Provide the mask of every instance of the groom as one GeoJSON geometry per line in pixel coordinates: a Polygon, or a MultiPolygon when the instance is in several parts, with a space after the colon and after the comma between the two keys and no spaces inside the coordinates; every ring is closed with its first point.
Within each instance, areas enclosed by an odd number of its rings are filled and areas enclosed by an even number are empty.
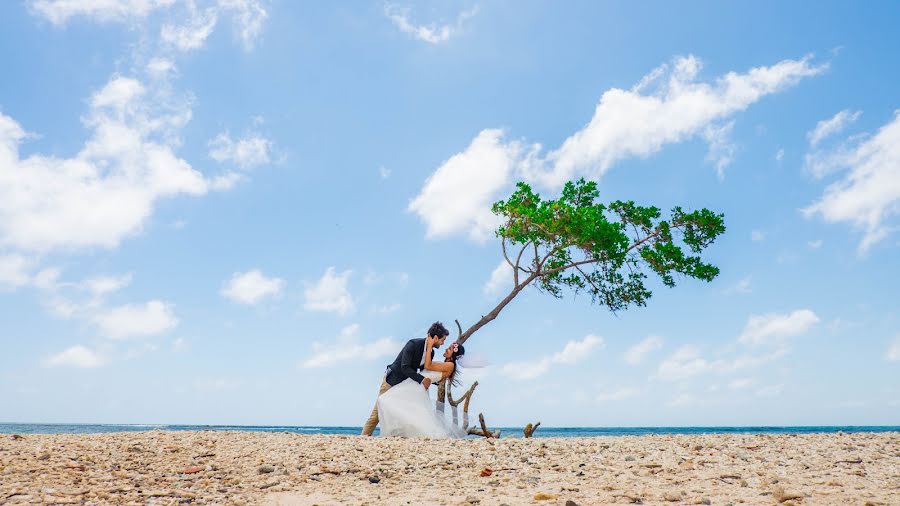
{"type": "MultiPolygon", "coordinates": [[[[400,352],[394,362],[387,366],[386,372],[379,391],[379,396],[388,390],[406,379],[410,378],[419,383],[427,390],[432,382],[429,378],[425,378],[418,372],[424,368],[425,357],[426,339],[410,339],[400,352]]],[[[433,360],[434,348],[438,348],[443,345],[449,332],[441,322],[435,322],[428,330],[427,336],[434,339],[434,346],[431,352],[433,360]]],[[[362,428],[362,435],[371,436],[379,422],[377,404],[362,428]]]]}

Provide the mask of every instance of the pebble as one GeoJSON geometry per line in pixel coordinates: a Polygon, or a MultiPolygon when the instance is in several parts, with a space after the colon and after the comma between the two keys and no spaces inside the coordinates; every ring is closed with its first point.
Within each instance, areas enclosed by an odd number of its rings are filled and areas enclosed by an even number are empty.
{"type": "Polygon", "coordinates": [[[900,433],[872,433],[777,435],[730,434],[708,435],[660,435],[556,439],[475,439],[447,441],[328,435],[308,435],[230,431],[152,431],[132,433],[29,435],[19,440],[0,434],[0,501],[12,504],[32,502],[95,504],[267,504],[271,498],[295,494],[280,504],[312,503],[311,498],[320,504],[453,504],[465,497],[470,505],[482,506],[496,503],[577,505],[576,501],[604,504],[623,503],[638,497],[646,503],[686,504],[705,498],[712,504],[812,505],[817,504],[900,504],[900,476],[896,475],[900,450],[900,433]],[[491,477],[477,478],[486,467],[492,470],[491,477]],[[859,459],[865,464],[834,464],[859,459]],[[775,487],[787,488],[776,496],[775,487]],[[194,466],[203,470],[187,473],[194,466]]]}
{"type": "Polygon", "coordinates": [[[271,465],[266,464],[259,466],[258,472],[261,474],[267,473],[271,473],[275,471],[275,467],[271,465]]]}

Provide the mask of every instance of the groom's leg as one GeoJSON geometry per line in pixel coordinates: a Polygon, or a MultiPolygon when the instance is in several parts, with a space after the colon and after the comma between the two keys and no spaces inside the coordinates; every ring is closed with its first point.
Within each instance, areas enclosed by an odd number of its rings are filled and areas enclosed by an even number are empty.
{"type": "MultiPolygon", "coordinates": [[[[369,417],[363,426],[362,435],[371,436],[379,422],[377,406],[377,401],[369,417]]],[[[388,384],[385,377],[382,382],[379,392],[379,396],[391,388],[391,385],[388,384]]]]}

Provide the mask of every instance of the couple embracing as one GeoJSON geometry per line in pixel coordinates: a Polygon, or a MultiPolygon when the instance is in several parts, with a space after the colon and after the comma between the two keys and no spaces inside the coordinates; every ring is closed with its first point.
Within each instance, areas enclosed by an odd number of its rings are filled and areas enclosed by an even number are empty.
{"type": "Polygon", "coordinates": [[[456,438],[465,436],[465,432],[457,426],[446,421],[442,412],[437,411],[431,402],[428,390],[431,385],[446,380],[451,384],[455,384],[458,371],[457,360],[465,354],[465,347],[455,342],[451,343],[443,353],[443,362],[434,360],[435,351],[445,343],[449,332],[440,322],[435,322],[429,329],[424,339],[410,339],[395,359],[387,368],[375,406],[362,431],[362,435],[372,435],[376,426],[380,423],[382,436],[430,437],[437,438],[456,438]]]}

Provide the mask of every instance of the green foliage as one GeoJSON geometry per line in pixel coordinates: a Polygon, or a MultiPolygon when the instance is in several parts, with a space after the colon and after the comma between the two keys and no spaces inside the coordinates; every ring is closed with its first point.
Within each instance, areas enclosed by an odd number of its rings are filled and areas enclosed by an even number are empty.
{"type": "Polygon", "coordinates": [[[686,213],[679,207],[672,209],[669,219],[661,219],[660,208],[639,206],[631,201],[616,201],[607,205],[597,202],[599,195],[596,182],[581,180],[565,184],[559,199],[544,200],[525,183],[518,183],[516,191],[505,201],[496,202],[491,210],[504,221],[495,233],[503,240],[504,254],[514,271],[516,286],[514,293],[533,281],[541,290],[559,298],[567,287],[577,292],[589,291],[594,302],[603,304],[613,311],[625,309],[632,305],[644,306],[653,293],[645,286],[646,271],[655,272],[666,286],[675,287],[677,274],[710,282],[719,274],[718,268],[701,260],[699,254],[725,231],[724,216],[705,209],[686,213]],[[517,256],[512,259],[507,252],[507,244],[516,248],[517,256]],[[677,238],[687,249],[675,243],[677,238]]]}

